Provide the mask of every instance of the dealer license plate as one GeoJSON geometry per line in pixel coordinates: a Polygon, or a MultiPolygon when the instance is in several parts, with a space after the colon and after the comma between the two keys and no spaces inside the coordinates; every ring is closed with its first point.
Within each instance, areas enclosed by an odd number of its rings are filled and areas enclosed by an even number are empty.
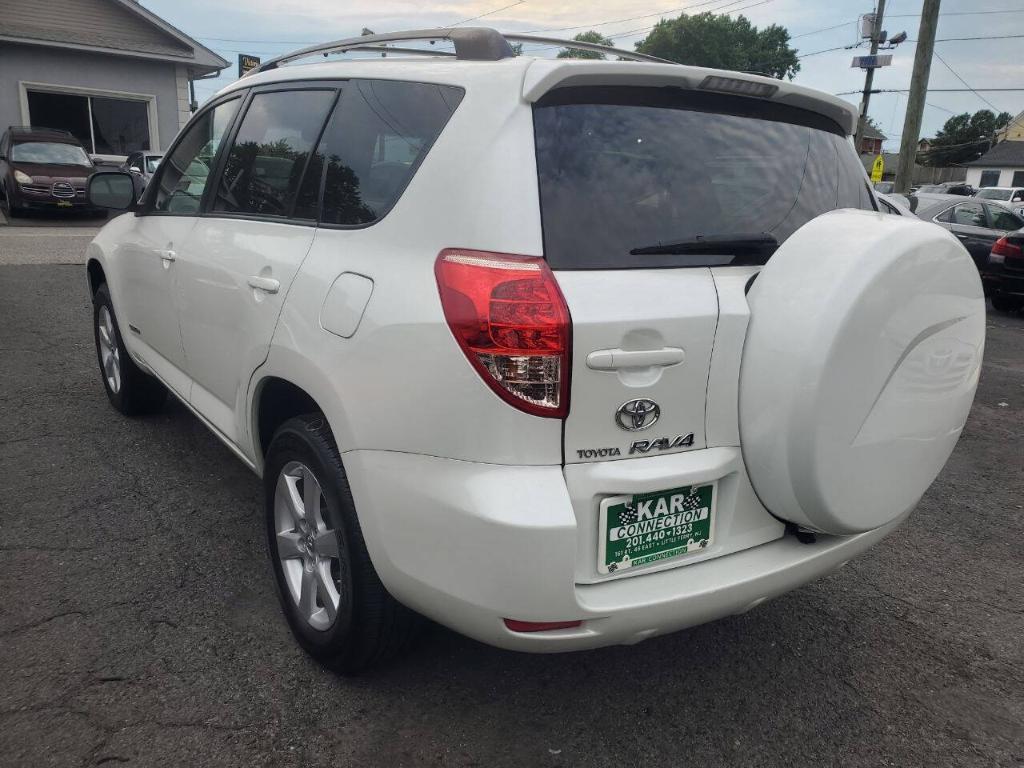
{"type": "Polygon", "coordinates": [[[601,574],[614,573],[703,550],[709,546],[712,539],[714,511],[714,484],[704,484],[643,494],[613,497],[603,500],[600,508],[598,569],[601,574]]]}

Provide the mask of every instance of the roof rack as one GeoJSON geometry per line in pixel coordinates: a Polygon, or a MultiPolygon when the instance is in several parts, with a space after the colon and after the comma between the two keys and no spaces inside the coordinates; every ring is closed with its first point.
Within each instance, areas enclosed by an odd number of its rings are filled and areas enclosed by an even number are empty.
{"type": "Polygon", "coordinates": [[[678,63],[650,55],[599,44],[558,38],[519,34],[507,34],[503,36],[508,40],[517,42],[540,43],[551,44],[571,49],[590,51],[614,55],[622,59],[633,61],[659,63],[676,65],[678,63]]]}
{"type": "Polygon", "coordinates": [[[60,134],[68,136],[72,136],[71,132],[65,129],[51,128],[42,126],[22,125],[8,125],[9,130],[28,133],[32,132],[43,133],[60,134]]]}
{"type": "Polygon", "coordinates": [[[496,61],[516,56],[509,42],[545,43],[569,48],[610,54],[626,60],[662,63],[675,63],[649,55],[598,44],[557,38],[515,34],[503,34],[491,28],[481,27],[439,28],[360,36],[310,46],[269,60],[248,72],[246,76],[274,69],[282,65],[315,55],[361,51],[379,52],[383,55],[394,53],[455,57],[460,60],[483,61],[496,61]],[[391,42],[428,42],[432,45],[438,42],[451,42],[455,49],[454,54],[446,51],[388,46],[391,42]]]}

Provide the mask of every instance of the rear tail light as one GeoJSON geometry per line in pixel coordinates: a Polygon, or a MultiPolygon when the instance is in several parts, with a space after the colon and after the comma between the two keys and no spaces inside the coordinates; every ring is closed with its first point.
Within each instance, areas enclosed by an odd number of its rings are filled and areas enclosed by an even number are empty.
{"type": "Polygon", "coordinates": [[[552,273],[542,258],[460,249],[445,249],[437,257],[435,272],[446,321],[468,360],[492,389],[507,402],[528,413],[543,417],[564,418],[568,411],[568,382],[570,351],[570,320],[567,306],[552,273]]]}
{"type": "Polygon", "coordinates": [[[1006,257],[1021,257],[1024,253],[1020,245],[1010,242],[1006,236],[997,240],[992,249],[989,261],[993,264],[1004,264],[1006,257]]]}
{"type": "Polygon", "coordinates": [[[553,630],[577,628],[582,625],[582,621],[578,620],[570,621],[542,622],[535,622],[515,620],[506,618],[504,621],[505,626],[511,631],[525,633],[549,631],[553,630]]]}

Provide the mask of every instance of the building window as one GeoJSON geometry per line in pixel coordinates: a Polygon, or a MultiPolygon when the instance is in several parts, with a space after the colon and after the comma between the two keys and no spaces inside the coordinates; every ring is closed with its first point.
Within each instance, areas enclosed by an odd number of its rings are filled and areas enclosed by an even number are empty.
{"type": "Polygon", "coordinates": [[[1011,186],[1018,187],[1024,187],[1024,171],[1014,171],[1012,179],[1011,186]]]}
{"type": "Polygon", "coordinates": [[[62,129],[71,132],[90,153],[104,155],[126,155],[132,152],[151,150],[148,102],[143,100],[81,95],[29,90],[27,94],[30,122],[33,126],[62,129]]]}
{"type": "Polygon", "coordinates": [[[1000,170],[985,170],[982,171],[979,183],[979,187],[985,187],[998,186],[1000,173],[1000,170]]]}

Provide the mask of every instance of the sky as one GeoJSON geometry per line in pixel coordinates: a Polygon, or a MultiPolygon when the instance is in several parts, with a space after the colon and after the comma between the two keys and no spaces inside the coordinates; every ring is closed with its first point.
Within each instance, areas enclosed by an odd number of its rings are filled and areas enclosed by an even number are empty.
{"type": "MultiPolygon", "coordinates": [[[[631,50],[659,19],[708,11],[744,15],[757,27],[779,24],[787,28],[802,63],[794,82],[836,94],[856,90],[858,94],[842,96],[857,105],[864,80],[864,71],[851,68],[851,57],[869,52],[859,36],[858,16],[873,11],[873,0],[583,0],[453,0],[431,3],[395,0],[141,0],[145,6],[232,63],[218,79],[196,83],[196,97],[201,103],[237,76],[237,57],[240,52],[268,58],[314,43],[358,36],[364,27],[382,32],[456,25],[487,25],[503,31],[569,37],[592,28],[611,38],[618,47],[631,50]]],[[[932,136],[952,114],[989,108],[1014,114],[1024,111],[1024,38],[997,39],[993,36],[1024,35],[1024,3],[1019,0],[943,0],[921,135],[932,136]],[[1017,91],[943,92],[936,89],[963,88],[1021,88],[1017,91]],[[979,37],[985,39],[941,41],[941,39],[979,37]]],[[[887,0],[884,27],[891,37],[904,29],[910,39],[893,50],[893,65],[876,71],[874,88],[905,89],[909,87],[922,0],[887,0]]],[[[872,95],[869,112],[888,138],[883,148],[898,152],[906,105],[906,94],[882,93],[872,95]]],[[[540,56],[554,56],[557,48],[527,44],[525,52],[540,56]]]]}

